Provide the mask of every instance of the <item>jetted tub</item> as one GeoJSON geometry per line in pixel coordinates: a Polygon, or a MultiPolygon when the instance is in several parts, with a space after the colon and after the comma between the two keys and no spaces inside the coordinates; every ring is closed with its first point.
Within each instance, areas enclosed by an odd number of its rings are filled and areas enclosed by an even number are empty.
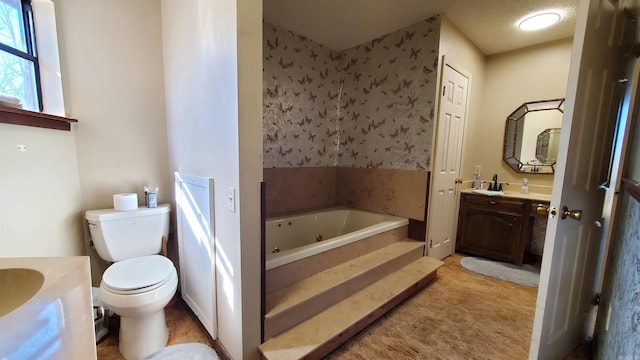
{"type": "Polygon", "coordinates": [[[346,208],[333,208],[329,209],[311,212],[285,217],[271,218],[266,221],[266,270],[270,269],[364,239],[408,224],[408,219],[387,215],[346,208]]]}

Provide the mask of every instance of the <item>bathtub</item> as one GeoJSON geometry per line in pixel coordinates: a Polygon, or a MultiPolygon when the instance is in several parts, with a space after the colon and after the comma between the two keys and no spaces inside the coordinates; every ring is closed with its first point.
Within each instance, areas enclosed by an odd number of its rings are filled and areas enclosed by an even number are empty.
{"type": "Polygon", "coordinates": [[[329,209],[311,212],[285,217],[271,218],[266,221],[266,270],[268,270],[367,238],[408,224],[408,219],[387,215],[346,208],[333,208],[329,209]]]}

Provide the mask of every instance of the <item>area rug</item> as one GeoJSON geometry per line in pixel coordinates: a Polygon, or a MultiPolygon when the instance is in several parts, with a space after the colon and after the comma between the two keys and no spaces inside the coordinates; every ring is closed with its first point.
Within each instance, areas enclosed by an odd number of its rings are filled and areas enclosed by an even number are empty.
{"type": "Polygon", "coordinates": [[[487,276],[510,282],[521,285],[532,287],[537,287],[539,280],[539,271],[533,266],[526,264],[521,266],[474,257],[465,257],[460,260],[460,264],[467,270],[487,276]]]}
{"type": "Polygon", "coordinates": [[[186,343],[184,344],[178,344],[169,346],[159,351],[147,359],[153,360],[171,360],[175,359],[192,360],[217,360],[218,358],[216,352],[210,347],[204,344],[198,343],[186,343]]]}

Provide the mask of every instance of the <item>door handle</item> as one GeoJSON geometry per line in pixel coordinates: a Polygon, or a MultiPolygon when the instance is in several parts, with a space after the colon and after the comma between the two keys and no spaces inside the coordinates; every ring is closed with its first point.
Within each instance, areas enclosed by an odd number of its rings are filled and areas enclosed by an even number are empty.
{"type": "Polygon", "coordinates": [[[561,219],[565,219],[568,217],[575,220],[580,221],[582,217],[582,210],[569,210],[567,206],[563,206],[561,213],[561,219]]]}
{"type": "Polygon", "coordinates": [[[536,208],[536,213],[541,216],[547,216],[550,210],[549,206],[542,204],[538,204],[538,205],[536,208]]]}
{"type": "Polygon", "coordinates": [[[463,181],[464,180],[460,178],[456,178],[455,180],[455,184],[461,184],[463,181]]]}

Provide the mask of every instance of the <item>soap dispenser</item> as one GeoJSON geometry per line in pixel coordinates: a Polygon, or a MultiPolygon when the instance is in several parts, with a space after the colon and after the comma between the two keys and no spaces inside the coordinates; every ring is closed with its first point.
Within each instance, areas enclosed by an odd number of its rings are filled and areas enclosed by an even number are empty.
{"type": "Polygon", "coordinates": [[[472,188],[475,189],[480,189],[481,187],[481,185],[480,174],[475,174],[475,179],[474,179],[472,188]]]}
{"type": "Polygon", "coordinates": [[[523,194],[527,194],[529,193],[528,178],[523,178],[523,183],[521,189],[521,193],[523,194]]]}
{"type": "Polygon", "coordinates": [[[482,187],[482,183],[480,179],[481,165],[475,165],[474,168],[474,178],[472,188],[475,189],[481,189],[482,187]]]}

